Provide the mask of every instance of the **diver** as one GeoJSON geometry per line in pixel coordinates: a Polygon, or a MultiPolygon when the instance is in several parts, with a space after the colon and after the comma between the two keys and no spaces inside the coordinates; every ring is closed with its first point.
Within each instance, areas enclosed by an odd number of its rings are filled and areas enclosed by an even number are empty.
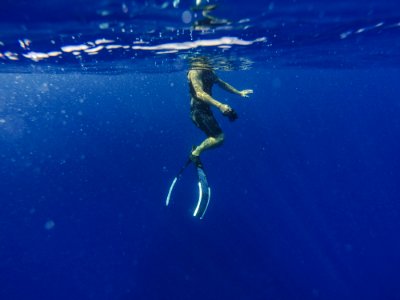
{"type": "Polygon", "coordinates": [[[188,74],[188,78],[191,100],[190,104],[191,112],[191,118],[195,125],[206,134],[207,138],[198,146],[193,148],[189,157],[196,167],[203,167],[199,157],[203,151],[221,145],[224,139],[224,134],[213,114],[211,106],[217,107],[224,116],[228,117],[230,121],[235,121],[238,117],[237,112],[228,105],[220,102],[212,97],[212,88],[214,84],[231,93],[244,97],[248,97],[253,93],[253,89],[238,90],[221,79],[216,75],[207,58],[202,57],[192,59],[188,74]]]}
{"type": "Polygon", "coordinates": [[[211,110],[211,106],[217,107],[224,116],[228,117],[230,121],[235,121],[238,117],[237,113],[228,105],[220,102],[212,97],[212,88],[215,83],[225,90],[234,94],[246,97],[254,91],[250,89],[239,91],[219,78],[215,73],[211,65],[205,57],[199,57],[191,60],[188,75],[191,100],[191,117],[196,126],[202,130],[208,137],[198,146],[193,148],[186,162],[181,168],[173,180],[169,188],[165,204],[169,206],[173,190],[177,182],[186,168],[192,163],[195,165],[198,176],[198,185],[199,191],[197,203],[193,212],[193,217],[203,218],[210,202],[211,192],[200,158],[201,153],[207,149],[221,145],[224,139],[224,135],[211,110]]]}

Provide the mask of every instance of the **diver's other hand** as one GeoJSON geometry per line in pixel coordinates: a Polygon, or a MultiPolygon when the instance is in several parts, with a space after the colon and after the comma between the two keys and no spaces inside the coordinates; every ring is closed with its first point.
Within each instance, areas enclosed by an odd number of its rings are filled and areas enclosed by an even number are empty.
{"type": "Polygon", "coordinates": [[[245,97],[248,98],[250,93],[251,95],[253,92],[253,90],[251,89],[245,89],[247,90],[243,90],[239,92],[241,97],[245,97]]]}

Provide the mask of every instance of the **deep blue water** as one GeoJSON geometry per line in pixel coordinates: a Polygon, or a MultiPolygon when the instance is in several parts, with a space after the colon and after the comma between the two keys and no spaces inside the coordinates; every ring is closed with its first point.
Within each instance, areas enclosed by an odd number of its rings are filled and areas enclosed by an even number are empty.
{"type": "Polygon", "coordinates": [[[400,299],[400,159],[400,55],[400,18],[396,1],[377,2],[281,1],[264,3],[255,1],[251,7],[238,3],[218,2],[221,15],[233,21],[230,28],[215,27],[204,30],[189,30],[192,23],[182,24],[181,16],[193,3],[181,0],[175,8],[160,1],[88,1],[84,2],[41,1],[36,4],[20,1],[5,1],[0,14],[0,155],[0,300],[92,299],[101,300],[162,299],[400,299]],[[240,117],[233,124],[214,111],[227,137],[222,147],[205,153],[202,158],[212,190],[211,202],[203,221],[191,217],[197,198],[196,174],[193,167],[188,168],[176,186],[171,207],[166,208],[164,202],[171,181],[187,157],[192,145],[200,143],[204,136],[189,119],[189,97],[186,77],[188,58],[204,54],[214,61],[219,76],[239,89],[252,88],[255,93],[247,100],[214,88],[214,98],[232,105],[240,117]],[[248,45],[222,44],[189,48],[167,53],[131,47],[139,45],[155,46],[173,42],[176,48],[186,42],[216,39],[227,36],[249,41],[266,38],[248,45]],[[67,45],[86,45],[92,50],[96,39],[115,40],[111,45],[129,45],[130,49],[109,51],[102,47],[97,55],[89,55],[82,50],[75,54],[59,49],[67,45]],[[63,53],[35,61],[23,55],[31,52],[48,53],[52,51],[63,53]]]}

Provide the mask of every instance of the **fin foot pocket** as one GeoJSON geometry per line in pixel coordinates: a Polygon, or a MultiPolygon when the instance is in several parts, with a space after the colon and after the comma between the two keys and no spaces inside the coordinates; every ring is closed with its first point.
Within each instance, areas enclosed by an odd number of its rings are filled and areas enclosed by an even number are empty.
{"type": "Polygon", "coordinates": [[[196,167],[197,168],[203,168],[202,161],[201,163],[200,156],[195,156],[197,155],[190,154],[189,159],[190,157],[190,159],[196,167]]]}

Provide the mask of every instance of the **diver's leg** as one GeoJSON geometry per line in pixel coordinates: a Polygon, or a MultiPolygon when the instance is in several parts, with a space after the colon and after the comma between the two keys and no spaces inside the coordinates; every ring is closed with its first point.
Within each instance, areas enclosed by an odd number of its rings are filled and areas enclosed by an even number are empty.
{"type": "Polygon", "coordinates": [[[192,112],[192,119],[196,126],[202,130],[208,137],[198,146],[193,149],[191,153],[191,157],[199,157],[201,153],[205,150],[219,146],[223,143],[224,135],[217,121],[213,115],[211,111],[205,111],[200,110],[192,112]]]}
{"type": "Polygon", "coordinates": [[[198,146],[193,150],[191,154],[194,156],[200,156],[200,155],[203,151],[208,149],[217,147],[219,146],[223,143],[224,139],[224,135],[225,134],[221,133],[220,134],[214,137],[211,137],[211,136],[206,139],[198,146]]]}

